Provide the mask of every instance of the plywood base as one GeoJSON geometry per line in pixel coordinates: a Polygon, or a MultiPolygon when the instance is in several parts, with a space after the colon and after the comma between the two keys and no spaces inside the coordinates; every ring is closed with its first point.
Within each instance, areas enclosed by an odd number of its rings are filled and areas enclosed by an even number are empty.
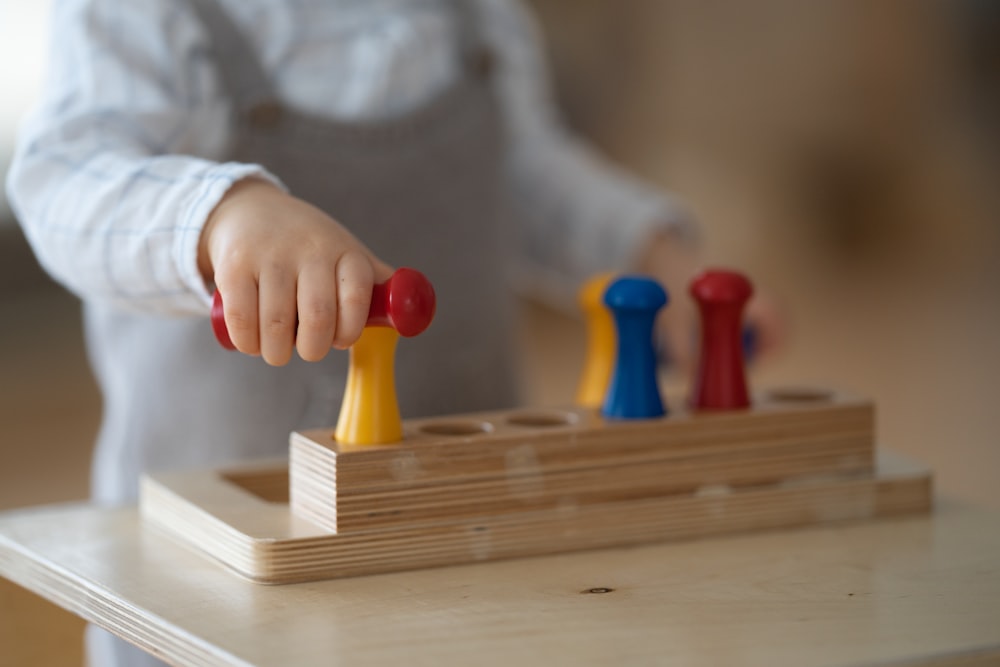
{"type": "Polygon", "coordinates": [[[144,518],[252,580],[263,583],[287,583],[615,546],[695,538],[726,533],[794,527],[928,511],[931,504],[930,473],[919,467],[882,454],[874,472],[803,476],[772,484],[740,488],[717,485],[701,487],[689,493],[480,517],[419,523],[336,534],[292,513],[287,502],[287,464],[277,463],[230,471],[207,471],[149,477],[143,481],[141,509],[144,518]]]}
{"type": "Polygon", "coordinates": [[[407,421],[399,443],[355,447],[336,441],[331,428],[290,434],[290,460],[251,468],[152,476],[142,481],[142,516],[256,582],[280,583],[349,576],[824,523],[927,511],[931,504],[930,473],[915,466],[884,458],[876,464],[873,404],[868,400],[829,390],[784,390],[759,393],[748,410],[696,413],[675,409],[662,419],[610,421],[589,409],[516,410],[407,421]]]}

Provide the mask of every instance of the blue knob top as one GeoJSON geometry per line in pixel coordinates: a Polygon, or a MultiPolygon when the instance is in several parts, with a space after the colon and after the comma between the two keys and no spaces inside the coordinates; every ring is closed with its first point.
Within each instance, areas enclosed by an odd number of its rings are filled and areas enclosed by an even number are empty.
{"type": "Polygon", "coordinates": [[[639,276],[625,276],[612,283],[606,291],[604,297],[605,304],[614,310],[650,310],[655,312],[666,305],[668,300],[666,292],[662,286],[653,279],[639,276]]]}

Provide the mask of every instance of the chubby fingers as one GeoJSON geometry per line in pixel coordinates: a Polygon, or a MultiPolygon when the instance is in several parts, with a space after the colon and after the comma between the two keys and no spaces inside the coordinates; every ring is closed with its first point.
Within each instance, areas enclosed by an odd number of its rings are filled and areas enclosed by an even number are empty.
{"type": "Polygon", "coordinates": [[[318,361],[324,358],[331,348],[337,328],[338,308],[336,289],[336,268],[324,262],[314,262],[304,267],[298,277],[296,300],[298,315],[297,335],[295,344],[300,357],[307,361],[318,361]]]}
{"type": "Polygon", "coordinates": [[[258,281],[260,354],[269,365],[280,366],[287,364],[291,357],[295,343],[297,314],[296,303],[296,275],[275,268],[261,272],[258,281]]]}
{"type": "Polygon", "coordinates": [[[262,356],[269,365],[279,366],[287,364],[295,349],[305,361],[318,361],[324,358],[332,347],[344,349],[356,342],[367,322],[374,283],[379,279],[384,280],[391,275],[392,269],[362,250],[346,252],[335,264],[319,261],[308,263],[296,274],[284,271],[276,265],[254,277],[252,273],[236,273],[227,281],[220,280],[219,288],[224,297],[223,306],[226,327],[234,347],[242,353],[262,356]]]}
{"type": "Polygon", "coordinates": [[[769,294],[760,292],[753,296],[747,306],[745,321],[754,329],[756,336],[755,357],[762,358],[770,357],[785,348],[789,324],[786,309],[769,294]]]}
{"type": "Polygon", "coordinates": [[[688,375],[693,369],[697,361],[697,349],[698,343],[697,334],[698,328],[697,313],[693,305],[687,299],[676,299],[660,316],[658,323],[658,331],[661,341],[666,344],[669,362],[683,376],[688,375]]]}
{"type": "Polygon", "coordinates": [[[391,268],[372,259],[368,254],[360,250],[345,252],[333,267],[325,263],[308,264],[299,274],[297,289],[298,322],[296,344],[299,355],[306,361],[317,361],[323,358],[331,348],[346,349],[358,339],[367,321],[374,284],[378,277],[391,275],[391,268]]]}
{"type": "Polygon", "coordinates": [[[336,269],[337,320],[333,346],[339,349],[350,347],[359,337],[367,321],[375,278],[375,268],[370,257],[362,251],[349,251],[340,257],[336,269]]]}
{"type": "Polygon", "coordinates": [[[225,325],[232,343],[237,350],[245,354],[256,356],[260,355],[260,343],[258,319],[258,293],[256,281],[250,274],[228,280],[218,279],[218,288],[224,297],[223,306],[225,325]]]}

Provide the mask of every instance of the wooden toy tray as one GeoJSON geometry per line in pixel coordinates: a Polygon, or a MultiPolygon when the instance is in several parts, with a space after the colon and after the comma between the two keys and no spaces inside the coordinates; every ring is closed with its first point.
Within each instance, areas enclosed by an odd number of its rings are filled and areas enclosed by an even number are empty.
{"type": "Polygon", "coordinates": [[[663,419],[608,423],[593,411],[576,408],[485,413],[406,422],[401,443],[375,446],[344,446],[334,442],[330,429],[291,434],[290,460],[229,469],[151,475],[142,481],[141,510],[144,518],[248,578],[261,583],[285,583],[706,536],[734,532],[775,529],[927,511],[931,505],[930,472],[874,448],[874,408],[870,402],[836,392],[776,391],[758,395],[751,410],[693,414],[678,410],[663,419]]]}

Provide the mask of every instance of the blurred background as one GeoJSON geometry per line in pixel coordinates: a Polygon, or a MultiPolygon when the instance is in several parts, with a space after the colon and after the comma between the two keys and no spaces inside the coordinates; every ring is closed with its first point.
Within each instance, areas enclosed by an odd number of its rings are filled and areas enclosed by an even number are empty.
{"type": "MultiPolygon", "coordinates": [[[[705,226],[710,263],[740,268],[779,300],[789,324],[784,352],[752,369],[756,385],[822,385],[852,390],[877,400],[879,440],[933,467],[939,491],[1000,509],[1000,173],[1000,4],[982,0],[756,0],[532,0],[546,37],[558,95],[567,123],[613,159],[685,200],[705,226]]],[[[0,200],[0,509],[85,498],[90,445],[98,426],[100,402],[83,353],[78,302],[48,280],[37,266],[10,212],[0,200]]],[[[0,0],[0,171],[6,171],[18,120],[33,98],[44,63],[47,1],[0,0]]],[[[558,404],[570,402],[584,351],[581,324],[574,316],[525,302],[522,329],[526,394],[533,403],[558,404]]],[[[21,657],[0,656],[1,664],[79,664],[79,624],[6,583],[0,585],[1,645],[9,646],[41,617],[46,618],[46,640],[24,648],[21,657]]]]}

